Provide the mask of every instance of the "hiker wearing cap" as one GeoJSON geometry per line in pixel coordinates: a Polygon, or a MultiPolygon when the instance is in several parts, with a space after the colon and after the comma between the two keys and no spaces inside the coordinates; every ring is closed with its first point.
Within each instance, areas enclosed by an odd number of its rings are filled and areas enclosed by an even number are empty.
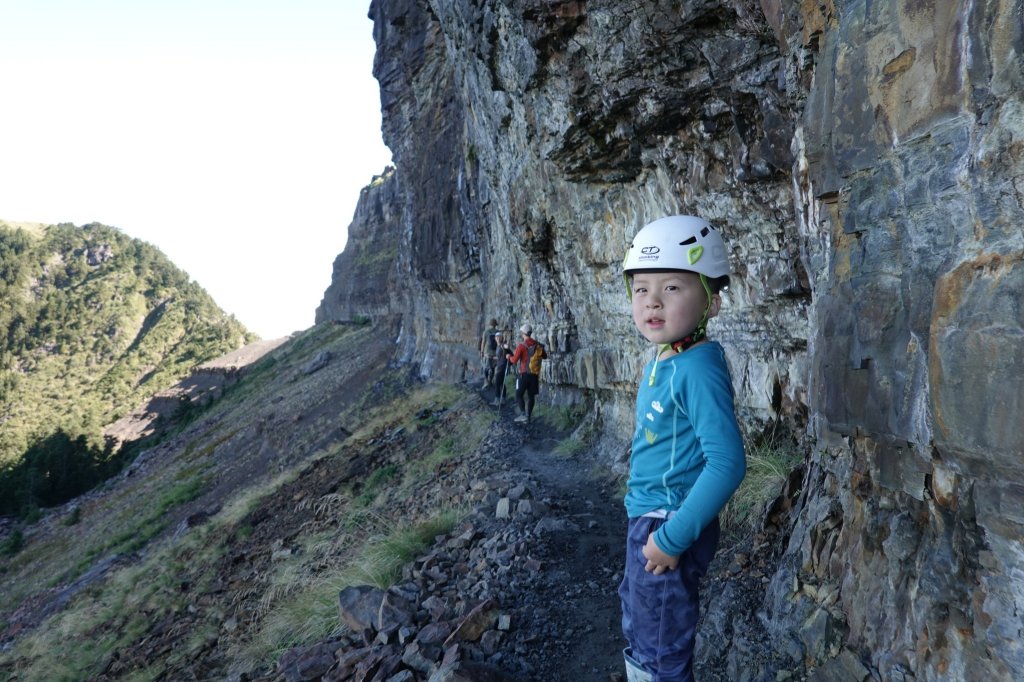
{"type": "Polygon", "coordinates": [[[532,326],[528,323],[524,323],[519,329],[523,341],[517,345],[515,352],[507,357],[510,362],[517,366],[518,372],[516,387],[516,397],[519,408],[521,414],[513,421],[529,423],[535,403],[535,397],[539,392],[539,379],[541,360],[546,357],[543,345],[538,343],[532,336],[532,326]]]}
{"type": "Polygon", "coordinates": [[[491,319],[488,324],[488,328],[484,330],[480,338],[479,349],[484,382],[482,388],[486,388],[492,385],[494,377],[496,345],[495,340],[495,334],[499,331],[496,319],[491,319]]]}

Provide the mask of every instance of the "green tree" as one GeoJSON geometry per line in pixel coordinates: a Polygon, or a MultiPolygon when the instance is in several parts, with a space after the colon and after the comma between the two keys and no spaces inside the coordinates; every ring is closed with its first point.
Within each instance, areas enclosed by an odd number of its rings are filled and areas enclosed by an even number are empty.
{"type": "Polygon", "coordinates": [[[8,510],[28,504],[50,505],[88,488],[116,469],[123,458],[102,446],[102,427],[187,375],[195,365],[236,349],[240,339],[254,339],[238,322],[219,309],[207,293],[152,245],[130,238],[115,228],[94,224],[78,227],[67,223],[29,231],[0,224],[0,422],[0,503],[8,510]]]}

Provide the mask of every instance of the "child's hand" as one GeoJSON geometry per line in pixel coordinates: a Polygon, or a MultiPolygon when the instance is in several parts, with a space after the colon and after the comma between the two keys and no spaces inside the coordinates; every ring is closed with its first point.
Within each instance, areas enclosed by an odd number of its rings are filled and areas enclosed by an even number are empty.
{"type": "Polygon", "coordinates": [[[645,571],[659,575],[667,571],[677,568],[679,561],[679,557],[668,555],[658,548],[654,541],[652,534],[648,539],[642,553],[647,560],[645,567],[645,571]]]}

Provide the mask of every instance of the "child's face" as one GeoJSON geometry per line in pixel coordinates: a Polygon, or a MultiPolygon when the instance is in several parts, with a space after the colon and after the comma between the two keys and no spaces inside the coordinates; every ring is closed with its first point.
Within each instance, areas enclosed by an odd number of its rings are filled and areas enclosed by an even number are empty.
{"type": "MultiPolygon", "coordinates": [[[[708,305],[708,298],[697,273],[678,271],[653,273],[643,272],[636,273],[632,279],[632,310],[634,323],[642,335],[654,344],[667,344],[680,340],[695,330],[708,305]]],[[[709,318],[718,314],[719,298],[715,295],[708,313],[709,318]]]]}

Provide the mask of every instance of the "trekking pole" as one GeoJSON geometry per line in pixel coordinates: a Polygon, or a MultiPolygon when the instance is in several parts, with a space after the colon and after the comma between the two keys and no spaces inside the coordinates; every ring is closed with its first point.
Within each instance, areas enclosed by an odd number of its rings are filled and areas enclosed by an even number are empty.
{"type": "Polygon", "coordinates": [[[508,370],[510,363],[506,357],[505,366],[501,383],[497,391],[496,406],[496,413],[499,413],[503,402],[503,398],[506,388],[505,382],[508,374],[508,370]]]}

